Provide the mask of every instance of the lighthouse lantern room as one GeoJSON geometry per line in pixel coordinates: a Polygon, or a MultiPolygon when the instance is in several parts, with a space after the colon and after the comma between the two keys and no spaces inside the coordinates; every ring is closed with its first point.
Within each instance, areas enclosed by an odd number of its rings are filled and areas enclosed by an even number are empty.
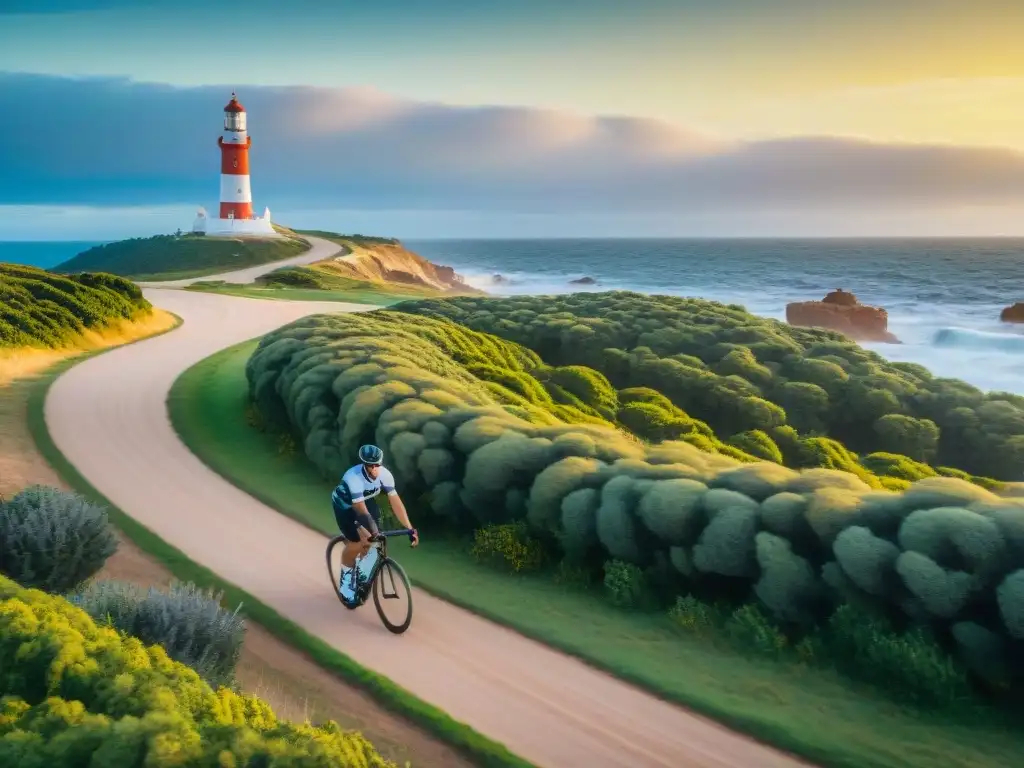
{"type": "Polygon", "coordinates": [[[271,224],[269,209],[265,209],[262,218],[254,215],[251,192],[249,158],[251,139],[247,131],[247,113],[233,92],[231,99],[224,109],[223,134],[217,139],[221,152],[221,174],[219,216],[215,219],[208,218],[204,209],[200,208],[192,230],[214,236],[235,236],[244,235],[264,237],[278,237],[271,224]]]}

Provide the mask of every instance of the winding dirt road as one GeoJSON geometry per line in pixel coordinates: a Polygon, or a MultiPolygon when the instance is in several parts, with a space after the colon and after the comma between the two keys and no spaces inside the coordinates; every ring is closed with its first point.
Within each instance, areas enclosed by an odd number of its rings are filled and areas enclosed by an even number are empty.
{"type": "Polygon", "coordinates": [[[311,244],[311,248],[298,256],[283,260],[235,271],[193,278],[186,278],[172,281],[150,282],[138,282],[144,288],[179,288],[187,286],[198,281],[221,281],[244,284],[254,282],[257,277],[274,269],[289,266],[301,266],[332,257],[342,250],[341,246],[325,239],[308,236],[302,236],[311,244]]]}
{"type": "MultiPolygon", "coordinates": [[[[182,316],[184,325],[169,334],[115,350],[76,365],[55,382],[45,404],[46,423],[57,446],[79,471],[116,505],[192,558],[255,596],[333,646],[544,768],[683,768],[773,768],[801,763],[503,628],[416,590],[416,611],[411,631],[399,637],[386,633],[371,606],[351,613],[341,607],[329,588],[323,564],[325,537],[270,509],[222,479],[190,453],[171,428],[165,402],[172,383],[187,368],[223,348],[261,335],[302,316],[325,312],[325,303],[266,301],[152,288],[144,292],[153,304],[182,316]]],[[[324,258],[338,247],[319,240],[315,257],[324,258]]],[[[372,307],[329,304],[336,311],[364,311],[372,307]]],[[[236,283],[250,278],[243,274],[230,276],[236,283]]]]}

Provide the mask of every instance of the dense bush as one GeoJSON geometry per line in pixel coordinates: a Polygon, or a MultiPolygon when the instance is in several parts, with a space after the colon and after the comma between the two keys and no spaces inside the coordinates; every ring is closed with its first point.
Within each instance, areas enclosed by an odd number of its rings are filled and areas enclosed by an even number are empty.
{"type": "Polygon", "coordinates": [[[497,566],[515,573],[538,569],[543,563],[544,553],[539,543],[529,537],[526,527],[522,522],[499,525],[489,525],[475,531],[471,553],[477,561],[497,566]]]}
{"type": "Polygon", "coordinates": [[[40,486],[33,486],[23,490],[9,500],[0,499],[0,573],[28,587],[38,588],[50,592],[62,593],[77,587],[101,569],[106,561],[117,549],[117,538],[104,508],[96,506],[77,494],[40,486]]]}
{"type": "MultiPolygon", "coordinates": [[[[330,291],[380,290],[380,284],[364,279],[358,279],[352,275],[338,274],[335,270],[340,266],[330,261],[328,264],[307,267],[295,266],[279,268],[258,277],[256,283],[271,288],[282,288],[330,291]]],[[[421,286],[411,285],[390,284],[386,287],[389,293],[415,297],[430,295],[430,291],[421,286]]]]}
{"type": "Polygon", "coordinates": [[[66,273],[82,271],[101,271],[133,278],[241,269],[297,256],[309,248],[308,242],[300,238],[286,237],[264,240],[248,238],[213,238],[187,234],[183,235],[161,235],[145,238],[134,238],[95,246],[58,265],[54,270],[66,273]]]}
{"type": "Polygon", "coordinates": [[[293,266],[295,267],[281,267],[256,278],[256,283],[284,287],[326,290],[331,287],[329,284],[328,275],[313,268],[293,266]]]}
{"type": "MultiPolygon", "coordinates": [[[[533,536],[560,549],[572,563],[586,565],[617,561],[635,566],[667,600],[684,591],[758,600],[778,621],[798,627],[823,622],[836,605],[851,598],[870,602],[902,620],[930,626],[966,655],[965,638],[996,637],[994,656],[1016,675],[1024,653],[1024,500],[1006,499],[955,477],[924,477],[895,492],[874,488],[862,477],[836,469],[792,469],[767,461],[749,463],[678,440],[645,446],[604,423],[566,423],[555,418],[559,408],[585,416],[578,406],[547,402],[532,376],[517,380],[520,392],[470,373],[489,359],[493,367],[523,373],[540,364],[533,352],[440,320],[422,318],[411,324],[403,313],[383,312],[305,318],[265,336],[246,365],[251,397],[265,418],[295,431],[309,459],[332,480],[349,465],[359,444],[373,440],[384,447],[405,496],[421,500],[419,514],[467,532],[489,525],[526,521],[533,536]],[[963,633],[967,621],[979,631],[963,633]]],[[[817,449],[840,465],[850,459],[834,441],[815,437],[817,449]]],[[[632,402],[655,400],[641,392],[632,402]]]]}
{"type": "MultiPolygon", "coordinates": [[[[785,631],[776,620],[755,605],[745,604],[734,608],[706,603],[691,595],[679,596],[668,615],[684,633],[706,640],[725,639],[739,649],[834,669],[854,679],[872,684],[898,700],[924,707],[950,708],[977,701],[965,665],[953,659],[927,628],[917,625],[902,630],[884,616],[856,604],[842,604],[821,626],[785,631]]],[[[977,635],[982,629],[964,632],[958,629],[955,634],[973,635],[971,642],[979,649],[992,647],[991,639],[977,635]]],[[[1005,680],[1005,670],[998,670],[1000,680],[1005,680]]],[[[994,663],[987,663],[988,671],[993,671],[994,663]]]]}
{"type": "Polygon", "coordinates": [[[62,347],[87,329],[99,329],[116,320],[131,320],[150,311],[151,306],[134,283],[110,274],[86,273],[75,275],[60,275],[30,266],[0,263],[0,347],[62,347]]]}
{"type": "Polygon", "coordinates": [[[485,299],[473,297],[404,302],[393,309],[453,320],[463,325],[523,344],[552,366],[586,365],[605,375],[615,388],[649,387],[663,394],[677,407],[703,421],[724,437],[757,429],[770,435],[781,425],[791,426],[806,436],[832,437],[857,453],[884,452],[1008,481],[1024,480],[1024,397],[1000,392],[986,393],[962,381],[935,377],[919,364],[891,363],[833,331],[797,327],[749,314],[741,307],[697,299],[618,292],[485,299]]]}
{"type": "Polygon", "coordinates": [[[162,648],[96,625],[88,615],[64,599],[25,589],[0,576],[0,765],[41,767],[114,766],[126,768],[149,766],[305,766],[309,768],[380,768],[390,766],[360,734],[341,731],[333,722],[321,727],[279,722],[270,707],[258,698],[238,695],[225,688],[214,690],[189,667],[171,660],[162,648]]]}
{"type": "Polygon", "coordinates": [[[145,591],[135,585],[108,581],[94,582],[69,598],[72,602],[83,609],[101,625],[108,624],[147,643],[161,645],[170,657],[194,669],[211,685],[227,685],[232,682],[244,641],[245,625],[237,610],[229,612],[219,604],[222,596],[206,592],[191,584],[173,583],[166,593],[153,588],[145,591]]]}
{"type": "Polygon", "coordinates": [[[604,588],[612,603],[620,607],[627,608],[642,607],[648,591],[644,575],[640,568],[634,564],[615,559],[605,564],[603,584],[604,588]]]}

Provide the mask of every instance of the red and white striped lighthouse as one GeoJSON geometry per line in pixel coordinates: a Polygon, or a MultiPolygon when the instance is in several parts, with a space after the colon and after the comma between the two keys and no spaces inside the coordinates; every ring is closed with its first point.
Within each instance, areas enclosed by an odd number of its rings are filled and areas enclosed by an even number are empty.
{"type": "Polygon", "coordinates": [[[218,237],[232,237],[249,236],[263,238],[275,238],[280,236],[273,227],[269,208],[265,208],[262,216],[254,216],[251,192],[249,164],[249,151],[251,140],[247,132],[247,113],[233,92],[231,99],[224,109],[224,131],[217,141],[221,151],[221,164],[219,217],[209,219],[204,208],[199,208],[191,231],[196,233],[218,237]]]}
{"type": "Polygon", "coordinates": [[[252,139],[247,135],[246,112],[233,91],[230,102],[224,107],[224,132],[218,140],[222,156],[219,219],[253,219],[253,212],[249,164],[249,149],[252,139]]]}

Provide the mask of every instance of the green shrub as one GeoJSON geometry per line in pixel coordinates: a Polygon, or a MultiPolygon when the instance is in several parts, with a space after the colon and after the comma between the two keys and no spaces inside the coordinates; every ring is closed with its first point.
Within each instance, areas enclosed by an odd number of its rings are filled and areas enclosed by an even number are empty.
{"type": "Polygon", "coordinates": [[[97,625],[86,613],[61,598],[26,589],[0,576],[0,766],[112,766],[135,768],[170,765],[237,766],[285,765],[312,768],[394,768],[358,733],[341,731],[333,721],[319,727],[280,722],[265,701],[221,688],[214,690],[187,666],[170,659],[163,648],[97,625]]]}
{"type": "Polygon", "coordinates": [[[543,550],[539,542],[529,537],[526,527],[523,523],[509,523],[511,524],[490,525],[477,530],[474,535],[474,541],[471,551],[476,561],[496,565],[515,573],[536,569],[543,564],[543,550]]]}
{"type": "Polygon", "coordinates": [[[896,454],[903,454],[916,461],[927,461],[933,459],[938,450],[940,430],[936,424],[929,419],[920,419],[900,414],[888,414],[878,419],[874,426],[883,450],[896,454]]]}
{"type": "Polygon", "coordinates": [[[776,443],[762,430],[752,430],[747,432],[740,433],[729,438],[728,443],[733,446],[756,458],[780,464],[783,464],[783,455],[776,443]]]}
{"type": "Polygon", "coordinates": [[[117,320],[131,320],[149,313],[152,307],[135,284],[114,275],[98,273],[86,273],[75,275],[60,275],[31,266],[0,263],[0,347],[28,347],[59,348],[73,342],[76,336],[87,330],[98,330],[117,320]]]}
{"type": "Polygon", "coordinates": [[[625,608],[634,608],[642,606],[646,596],[647,584],[642,570],[634,564],[616,560],[605,563],[603,584],[606,592],[614,605],[625,608]]]}
{"type": "MultiPolygon", "coordinates": [[[[874,474],[913,482],[928,477],[936,476],[939,472],[928,465],[899,454],[876,452],[862,458],[861,463],[864,467],[874,474]]],[[[970,481],[971,477],[965,473],[962,479],[970,481]]]]}
{"type": "Polygon", "coordinates": [[[325,289],[325,274],[314,269],[306,267],[280,267],[256,278],[256,282],[271,286],[311,289],[325,289]]]}
{"type": "Polygon", "coordinates": [[[691,595],[680,596],[676,597],[676,601],[668,613],[673,622],[687,632],[699,635],[709,635],[721,622],[721,618],[715,609],[691,595]]]}
{"type": "Polygon", "coordinates": [[[795,623],[812,623],[814,613],[821,596],[822,589],[811,566],[807,560],[792,551],[791,544],[784,538],[762,531],[755,536],[757,560],[762,574],[754,587],[755,594],[779,621],[795,623]]]}
{"type": "Polygon", "coordinates": [[[613,419],[618,406],[617,393],[604,375],[586,366],[565,366],[551,370],[551,380],[563,389],[580,400],[585,405],[593,409],[607,419],[613,419]]]}
{"type": "Polygon", "coordinates": [[[725,629],[728,636],[740,647],[769,655],[779,655],[788,647],[788,639],[758,606],[751,604],[746,604],[735,610],[726,622],[725,629]]]}
{"type": "Polygon", "coordinates": [[[950,706],[970,698],[971,691],[966,672],[946,653],[923,627],[915,626],[904,632],[897,632],[889,621],[877,614],[847,604],[839,607],[829,620],[826,631],[826,641],[833,651],[833,657],[843,671],[854,677],[872,682],[898,698],[922,706],[950,706]]]}
{"type": "Polygon", "coordinates": [[[861,526],[852,526],[842,531],[836,538],[833,544],[833,550],[837,563],[847,578],[867,594],[882,598],[895,594],[897,580],[896,563],[901,554],[899,547],[885,539],[874,535],[869,528],[861,526]]]}
{"type": "Polygon", "coordinates": [[[228,612],[220,604],[223,595],[201,590],[193,584],[173,583],[166,593],[152,588],[145,592],[136,585],[100,580],[68,598],[102,625],[108,622],[117,629],[146,643],[161,645],[171,658],[194,669],[213,686],[231,684],[241,652],[246,627],[237,610],[228,612]]]}
{"type": "Polygon", "coordinates": [[[117,548],[118,541],[105,509],[93,504],[77,494],[41,486],[32,486],[21,491],[8,501],[0,500],[0,573],[25,585],[54,593],[63,593],[75,588],[96,574],[117,548]]]}

